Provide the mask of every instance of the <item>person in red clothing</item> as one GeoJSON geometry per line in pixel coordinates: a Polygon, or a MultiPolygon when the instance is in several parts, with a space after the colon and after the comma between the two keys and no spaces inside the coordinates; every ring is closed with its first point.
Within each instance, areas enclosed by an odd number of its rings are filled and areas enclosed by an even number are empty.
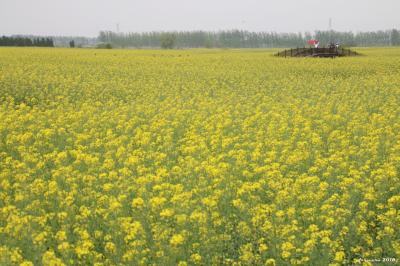
{"type": "Polygon", "coordinates": [[[314,39],[310,40],[309,39],[308,43],[311,47],[312,44],[314,47],[314,48],[318,48],[319,46],[319,41],[314,39]]]}

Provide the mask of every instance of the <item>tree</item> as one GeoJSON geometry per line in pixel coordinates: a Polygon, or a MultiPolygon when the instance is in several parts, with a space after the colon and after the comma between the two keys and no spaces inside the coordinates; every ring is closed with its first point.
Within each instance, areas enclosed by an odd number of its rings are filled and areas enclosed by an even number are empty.
{"type": "Polygon", "coordinates": [[[75,43],[74,40],[71,40],[69,43],[70,48],[74,48],[75,47],[75,43]]]}
{"type": "Polygon", "coordinates": [[[46,42],[46,46],[49,47],[54,47],[54,42],[52,38],[47,38],[46,42]]]}
{"type": "Polygon", "coordinates": [[[396,46],[400,45],[400,34],[398,30],[394,29],[391,32],[391,44],[392,46],[396,46]]]}
{"type": "Polygon", "coordinates": [[[109,43],[101,43],[97,45],[96,48],[99,49],[111,49],[113,48],[111,44],[109,43]]]}
{"type": "MultiPolygon", "coordinates": [[[[301,47],[305,45],[307,41],[314,38],[319,40],[322,45],[328,45],[330,41],[338,42],[345,46],[385,46],[396,45],[399,31],[395,30],[392,35],[392,30],[385,31],[365,32],[361,32],[355,33],[351,32],[321,31],[301,33],[254,32],[239,30],[226,30],[217,32],[197,31],[165,32],[122,33],[117,33],[109,31],[104,31],[100,32],[96,42],[111,44],[114,47],[134,47],[138,48],[145,47],[149,47],[156,48],[161,47],[166,49],[177,48],[196,48],[205,47],[209,48],[213,47],[226,48],[260,48],[283,47],[301,47]]],[[[68,41],[64,43],[68,46],[68,41]]],[[[57,43],[61,43],[59,39],[57,43]]]]}
{"type": "Polygon", "coordinates": [[[160,44],[163,49],[172,49],[175,45],[176,39],[176,35],[173,33],[162,33],[160,36],[160,44]]]}

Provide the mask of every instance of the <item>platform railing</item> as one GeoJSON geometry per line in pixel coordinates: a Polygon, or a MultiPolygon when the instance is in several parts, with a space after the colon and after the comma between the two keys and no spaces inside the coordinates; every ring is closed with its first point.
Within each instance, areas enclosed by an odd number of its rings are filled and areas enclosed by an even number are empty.
{"type": "Polygon", "coordinates": [[[334,47],[330,48],[323,47],[319,48],[309,47],[311,48],[302,47],[304,48],[295,48],[287,49],[283,51],[277,53],[275,56],[284,57],[305,57],[310,56],[308,57],[315,56],[355,56],[359,55],[358,53],[349,49],[343,48],[338,48],[334,47]]]}

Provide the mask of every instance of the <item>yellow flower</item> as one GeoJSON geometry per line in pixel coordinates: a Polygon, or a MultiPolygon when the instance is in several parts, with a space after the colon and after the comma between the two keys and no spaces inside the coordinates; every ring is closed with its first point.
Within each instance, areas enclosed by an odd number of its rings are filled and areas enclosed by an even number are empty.
{"type": "Polygon", "coordinates": [[[89,255],[94,247],[94,244],[89,240],[85,240],[81,242],[76,246],[75,251],[79,259],[85,256],[89,255]]]}
{"type": "Polygon", "coordinates": [[[288,251],[282,251],[281,255],[282,257],[282,258],[286,259],[290,257],[291,255],[292,254],[288,251]]]}
{"type": "Polygon", "coordinates": [[[199,264],[200,263],[202,259],[201,255],[200,255],[197,253],[191,255],[191,259],[195,264],[199,264]]]}
{"type": "Polygon", "coordinates": [[[106,242],[105,247],[105,251],[109,253],[115,253],[116,251],[116,247],[114,243],[110,242],[106,242]]]}
{"type": "Polygon", "coordinates": [[[172,236],[170,240],[170,244],[175,247],[180,245],[183,244],[183,243],[185,239],[183,235],[181,234],[176,234],[172,236]]]}
{"type": "Polygon", "coordinates": [[[172,209],[165,209],[160,212],[160,216],[165,218],[172,217],[174,214],[174,210],[172,209]]]}
{"type": "Polygon", "coordinates": [[[134,208],[142,208],[144,204],[144,200],[141,198],[136,198],[132,200],[131,206],[134,208]]]}
{"type": "Polygon", "coordinates": [[[150,201],[151,204],[153,208],[158,208],[162,206],[167,200],[166,198],[162,197],[153,197],[150,201]]]}
{"type": "Polygon", "coordinates": [[[271,266],[275,266],[276,264],[275,260],[271,258],[269,259],[267,259],[265,263],[265,265],[271,266]]]}
{"type": "Polygon", "coordinates": [[[335,255],[335,261],[340,262],[342,262],[343,261],[345,257],[345,253],[342,251],[338,251],[340,252],[336,252],[335,255]]]}
{"type": "Polygon", "coordinates": [[[61,259],[57,258],[54,252],[52,251],[47,251],[43,254],[42,259],[42,264],[45,266],[65,266],[61,259]]]}
{"type": "MultiPolygon", "coordinates": [[[[273,50],[260,51],[144,50],[41,49],[1,47],[0,56],[0,265],[100,265],[153,265],[157,264],[206,265],[318,265],[326,261],[334,265],[349,265],[347,254],[371,258],[384,253],[400,256],[400,243],[397,232],[400,203],[398,175],[400,162],[399,106],[400,88],[399,61],[400,49],[367,48],[361,50],[366,56],[333,60],[283,60],[272,56],[273,50]]],[[[106,40],[108,32],[99,36],[106,40]]]]}
{"type": "Polygon", "coordinates": [[[262,243],[259,245],[259,251],[262,253],[268,250],[268,246],[266,244],[262,243]]]}
{"type": "Polygon", "coordinates": [[[20,266],[34,266],[34,264],[30,261],[23,261],[23,262],[18,265],[20,266]]]}
{"type": "Polygon", "coordinates": [[[67,251],[70,247],[70,244],[67,242],[63,242],[61,243],[57,246],[57,247],[59,251],[63,252],[67,251]]]}
{"type": "Polygon", "coordinates": [[[34,236],[34,243],[38,245],[43,244],[46,239],[47,235],[47,232],[43,232],[39,233],[35,238],[34,236]]]}
{"type": "Polygon", "coordinates": [[[56,235],[56,237],[57,241],[62,242],[66,240],[67,238],[66,232],[64,231],[58,231],[56,235]]]}

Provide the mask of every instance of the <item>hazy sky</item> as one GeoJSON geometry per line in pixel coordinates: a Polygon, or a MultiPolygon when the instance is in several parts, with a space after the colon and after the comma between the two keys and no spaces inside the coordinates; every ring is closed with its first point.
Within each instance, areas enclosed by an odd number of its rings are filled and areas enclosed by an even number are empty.
{"type": "Polygon", "coordinates": [[[0,0],[0,35],[23,34],[52,35],[70,35],[97,36],[100,30],[111,30],[116,31],[118,23],[121,32],[138,32],[158,30],[207,30],[242,29],[254,31],[301,32],[308,31],[312,32],[317,29],[327,29],[331,17],[333,29],[341,31],[363,31],[385,29],[400,28],[400,0],[252,0],[117,0],[0,0]]]}

